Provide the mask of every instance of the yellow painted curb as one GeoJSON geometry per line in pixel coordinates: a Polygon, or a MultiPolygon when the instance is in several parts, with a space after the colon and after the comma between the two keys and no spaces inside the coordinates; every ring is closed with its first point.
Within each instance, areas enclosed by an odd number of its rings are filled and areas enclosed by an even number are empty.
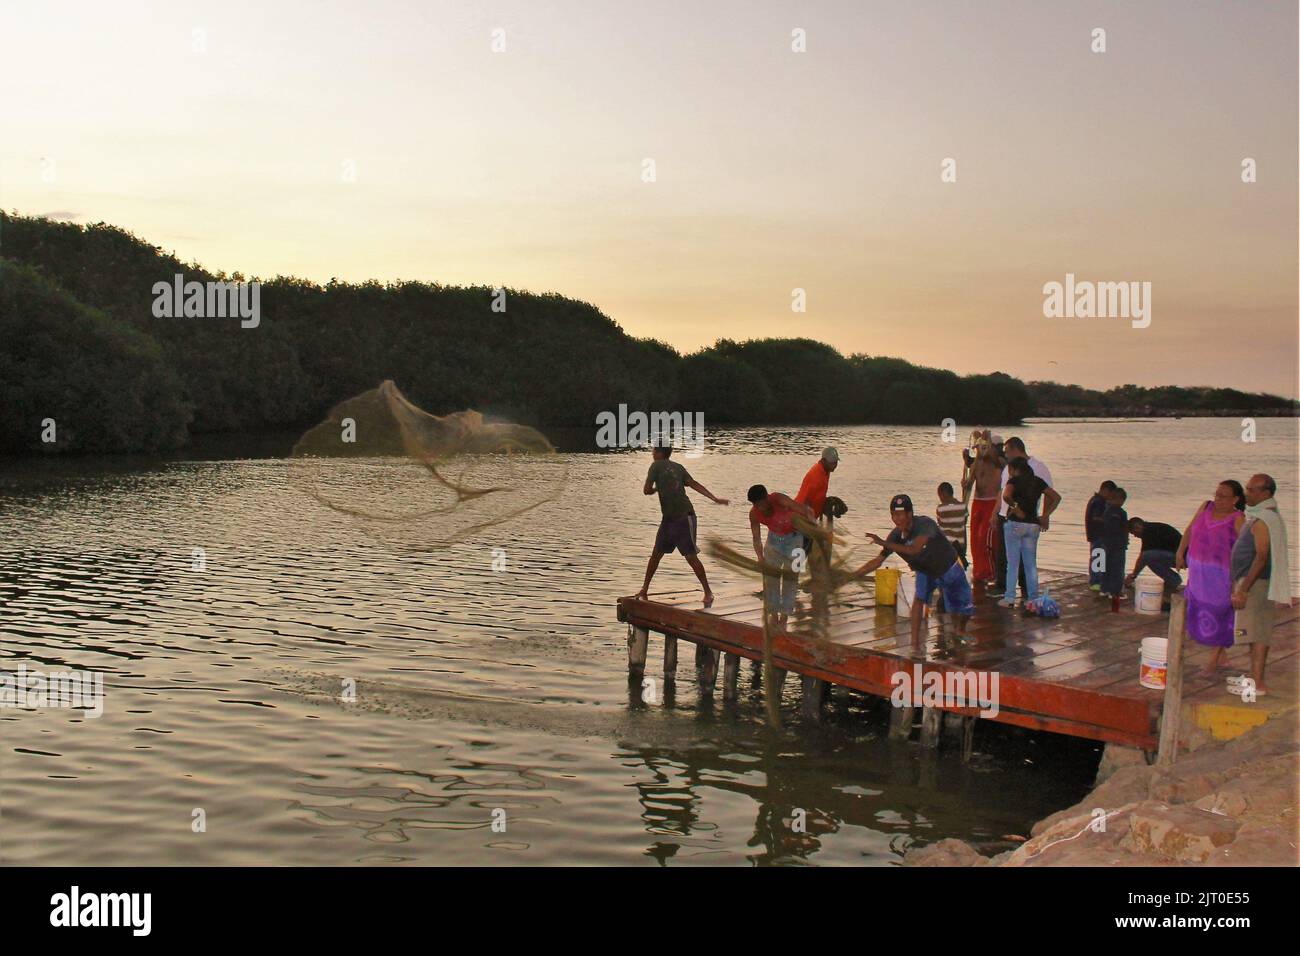
{"type": "Polygon", "coordinates": [[[1272,715],[1269,708],[1263,706],[1202,703],[1192,703],[1194,721],[1197,727],[1208,731],[1215,739],[1222,740],[1232,739],[1267,722],[1272,715]]]}

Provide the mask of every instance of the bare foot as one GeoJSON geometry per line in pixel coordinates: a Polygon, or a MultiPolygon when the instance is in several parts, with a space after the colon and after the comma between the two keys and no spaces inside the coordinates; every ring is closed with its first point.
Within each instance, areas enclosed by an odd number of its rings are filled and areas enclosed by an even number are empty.
{"type": "Polygon", "coordinates": [[[710,608],[714,602],[714,594],[710,591],[704,593],[703,600],[703,608],[710,608]]]}
{"type": "Polygon", "coordinates": [[[638,591],[634,597],[634,599],[643,600],[647,600],[647,589],[643,588],[642,590],[638,591]]]}

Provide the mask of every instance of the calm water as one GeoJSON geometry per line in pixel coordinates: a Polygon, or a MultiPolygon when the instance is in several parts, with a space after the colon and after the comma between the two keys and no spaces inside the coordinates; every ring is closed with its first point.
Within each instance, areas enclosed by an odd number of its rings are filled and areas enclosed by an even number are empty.
{"type": "MultiPolygon", "coordinates": [[[[68,711],[0,711],[0,860],[6,863],[113,864],[892,864],[908,845],[956,835],[992,851],[1089,789],[1098,751],[1091,745],[983,726],[972,763],[884,739],[885,714],[871,701],[841,692],[821,726],[799,720],[797,681],[787,682],[785,730],[773,733],[763,725],[761,694],[746,669],[738,702],[700,701],[686,652],[674,696],[647,705],[628,693],[624,629],[614,621],[614,599],[637,589],[658,516],[656,500],[642,496],[645,454],[573,454],[567,493],[553,506],[438,554],[397,554],[298,492],[277,459],[13,462],[0,466],[0,667],[78,667],[107,675],[104,717],[86,720],[68,711]],[[356,703],[338,700],[343,680],[356,681],[356,703]],[[790,827],[795,807],[807,811],[807,833],[790,827]],[[195,546],[206,550],[206,571],[190,569],[195,546]],[[206,814],[206,832],[192,832],[194,810],[206,814]],[[507,570],[491,569],[497,548],[505,548],[507,570]],[[505,833],[492,829],[494,810],[505,810],[505,833]]],[[[1016,430],[1050,467],[1066,503],[1039,551],[1043,566],[1075,568],[1083,562],[1080,515],[1087,495],[1106,476],[1128,487],[1130,513],[1183,526],[1220,479],[1266,470],[1278,478],[1289,527],[1295,529],[1297,423],[1261,419],[1257,443],[1242,443],[1239,420],[1040,423],[1016,430]]],[[[960,477],[958,453],[931,428],[719,430],[688,468],[714,492],[740,501],[753,481],[792,493],[823,443],[836,443],[843,457],[831,489],[850,504],[849,531],[885,530],[887,497],[905,490],[930,510],[935,483],[960,477]]],[[[746,544],[745,509],[697,503],[701,529],[746,544]]],[[[664,561],[656,587],[692,586],[693,578],[675,554],[664,561]]],[[[652,638],[653,674],[662,646],[652,638]]],[[[719,586],[735,579],[710,568],[719,586]]]]}

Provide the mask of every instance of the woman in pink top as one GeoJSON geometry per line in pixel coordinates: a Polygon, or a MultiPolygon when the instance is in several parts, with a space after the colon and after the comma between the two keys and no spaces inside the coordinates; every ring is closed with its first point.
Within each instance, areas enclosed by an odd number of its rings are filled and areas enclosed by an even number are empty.
{"type": "Polygon", "coordinates": [[[1233,643],[1234,613],[1231,603],[1232,580],[1230,566],[1231,550],[1245,518],[1241,510],[1244,505],[1244,493],[1239,483],[1229,480],[1218,484],[1214,500],[1205,502],[1188,525],[1176,556],[1176,566],[1189,571],[1185,594],[1187,601],[1186,630],[1193,639],[1215,649],[1202,672],[1211,676],[1220,665],[1226,648],[1233,643]]]}

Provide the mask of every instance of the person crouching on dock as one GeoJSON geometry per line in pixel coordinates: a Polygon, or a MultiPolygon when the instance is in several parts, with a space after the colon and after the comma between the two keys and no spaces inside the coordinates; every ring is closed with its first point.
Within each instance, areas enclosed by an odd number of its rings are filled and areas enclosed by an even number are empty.
{"type": "Polygon", "coordinates": [[[646,496],[658,492],[662,515],[653,550],[647,566],[643,587],[635,596],[640,599],[646,599],[651,581],[664,554],[678,549],[695,573],[703,588],[703,607],[710,607],[714,600],[704,568],[698,556],[696,541],[697,522],[693,506],[686,492],[688,487],[720,505],[729,505],[729,500],[717,497],[693,478],[683,465],[669,460],[673,449],[669,446],[660,446],[653,449],[653,461],[648,471],[643,490],[646,496]]]}
{"type": "Polygon", "coordinates": [[[953,546],[933,519],[926,516],[914,516],[912,502],[907,494],[898,494],[891,499],[890,512],[895,528],[885,540],[869,532],[866,537],[882,547],[881,553],[858,570],[855,576],[863,576],[877,570],[891,552],[899,555],[916,574],[916,585],[911,617],[911,635],[913,648],[919,647],[923,617],[928,617],[930,597],[937,586],[942,589],[946,611],[957,614],[957,633],[964,633],[968,621],[974,610],[971,588],[953,546]]]}

